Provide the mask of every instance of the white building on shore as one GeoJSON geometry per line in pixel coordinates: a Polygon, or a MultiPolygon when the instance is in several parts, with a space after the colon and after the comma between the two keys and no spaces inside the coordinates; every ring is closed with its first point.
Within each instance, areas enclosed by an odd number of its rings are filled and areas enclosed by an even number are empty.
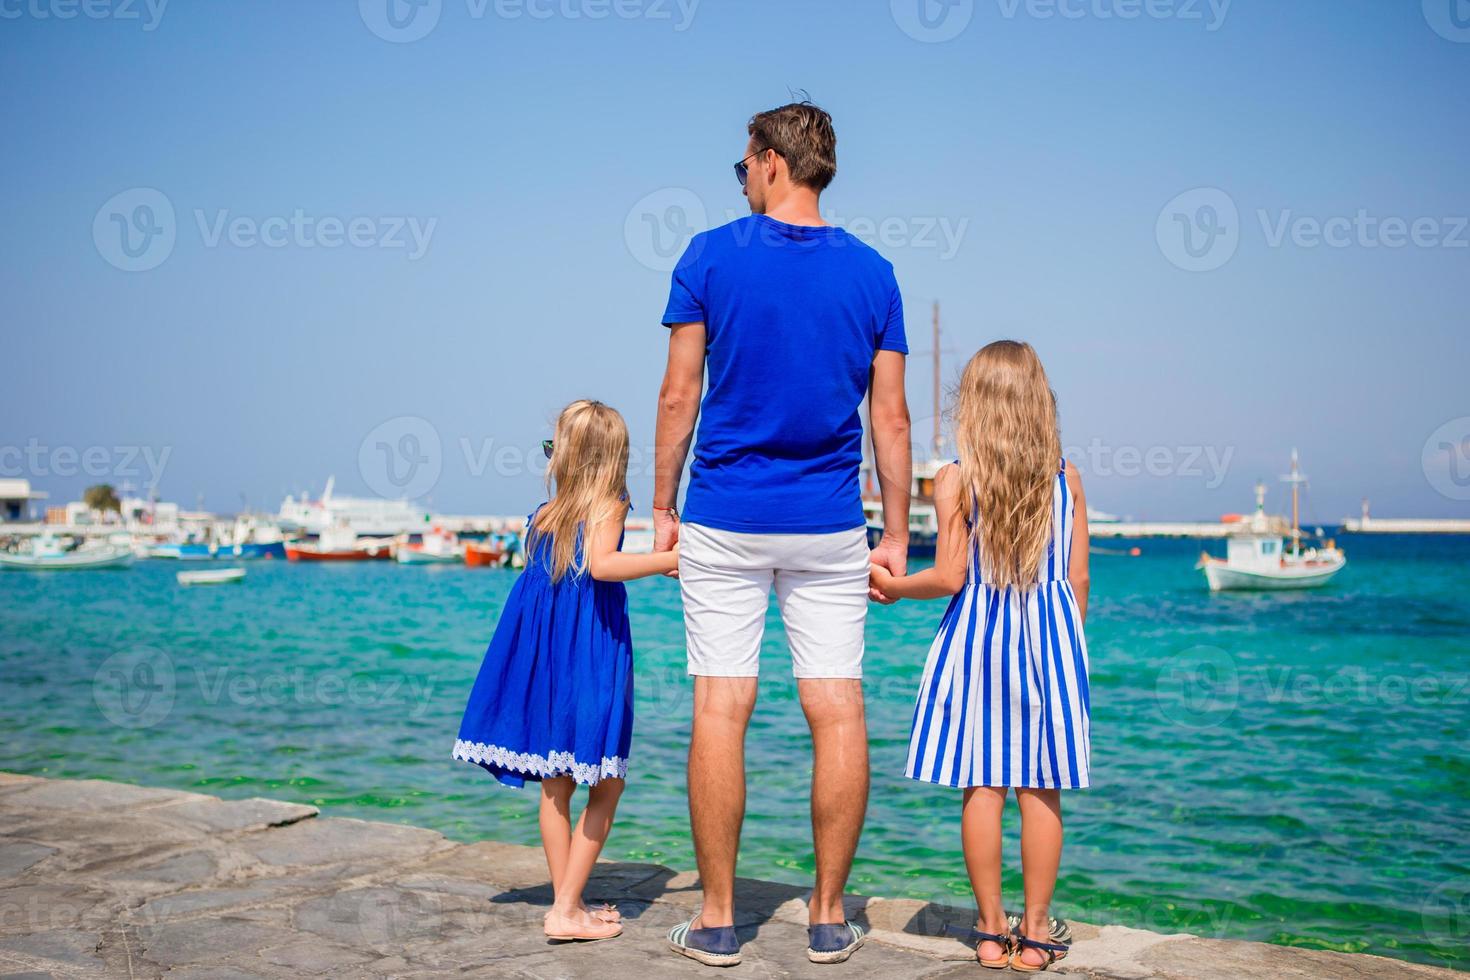
{"type": "Polygon", "coordinates": [[[0,480],[0,523],[15,523],[28,522],[38,519],[34,511],[36,502],[47,499],[48,493],[32,490],[29,481],[25,479],[5,478],[0,480]]]}

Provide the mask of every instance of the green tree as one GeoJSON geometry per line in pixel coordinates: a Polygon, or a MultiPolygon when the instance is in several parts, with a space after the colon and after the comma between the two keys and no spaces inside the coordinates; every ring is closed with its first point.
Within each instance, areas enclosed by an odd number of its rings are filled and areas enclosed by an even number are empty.
{"type": "Polygon", "coordinates": [[[84,493],[83,500],[87,506],[100,513],[113,512],[120,512],[120,502],[113,487],[108,484],[98,484],[87,488],[84,493]]]}

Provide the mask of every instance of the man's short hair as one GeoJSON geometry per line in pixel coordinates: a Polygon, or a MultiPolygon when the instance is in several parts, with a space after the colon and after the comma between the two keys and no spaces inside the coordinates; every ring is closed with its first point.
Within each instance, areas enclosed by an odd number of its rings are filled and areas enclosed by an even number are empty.
{"type": "Polygon", "coordinates": [[[749,122],[748,131],[758,150],[773,149],[785,159],[792,182],[821,192],[830,184],[836,172],[835,135],[830,114],[810,102],[799,102],[758,113],[749,122]]]}

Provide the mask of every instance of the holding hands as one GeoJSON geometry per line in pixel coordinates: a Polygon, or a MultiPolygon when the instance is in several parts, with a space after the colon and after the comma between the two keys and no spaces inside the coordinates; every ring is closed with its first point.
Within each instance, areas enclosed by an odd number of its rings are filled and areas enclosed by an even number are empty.
{"type": "Polygon", "coordinates": [[[869,596],[870,600],[884,604],[893,604],[899,598],[892,595],[887,586],[891,585],[894,579],[905,575],[907,568],[907,543],[894,540],[885,536],[870,553],[870,565],[869,596]]]}

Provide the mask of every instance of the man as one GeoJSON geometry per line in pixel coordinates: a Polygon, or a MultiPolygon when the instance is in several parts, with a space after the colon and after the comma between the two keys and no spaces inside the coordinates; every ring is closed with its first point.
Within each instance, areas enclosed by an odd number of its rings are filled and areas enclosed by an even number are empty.
{"type": "Polygon", "coordinates": [[[691,827],[704,896],[701,914],[669,933],[672,948],[707,965],[732,966],[741,959],[735,931],[733,884],[745,805],[744,738],[757,693],[758,658],[770,593],[775,590],[789,641],[801,703],[813,737],[814,759],[811,802],[817,880],[809,903],[810,960],[840,963],[862,944],[863,931],[845,920],[841,899],[866,812],[869,773],[861,672],[870,560],[902,575],[906,567],[910,469],[909,420],[904,391],[905,341],[901,300],[891,264],[862,242],[820,218],[819,197],[835,175],[835,135],[827,112],[803,102],[760,113],[748,123],[749,140],[736,170],[753,214],[695,237],[675,270],[664,323],[670,330],[669,357],[658,408],[654,509],[655,549],[667,550],[678,541],[690,673],[695,679],[694,717],[687,768],[691,827]],[[869,553],[859,487],[862,440],[861,403],[867,395],[886,535],[869,553]],[[682,524],[675,508],[683,466],[701,412],[682,524]],[[710,387],[700,403],[706,369],[710,387]]]}

